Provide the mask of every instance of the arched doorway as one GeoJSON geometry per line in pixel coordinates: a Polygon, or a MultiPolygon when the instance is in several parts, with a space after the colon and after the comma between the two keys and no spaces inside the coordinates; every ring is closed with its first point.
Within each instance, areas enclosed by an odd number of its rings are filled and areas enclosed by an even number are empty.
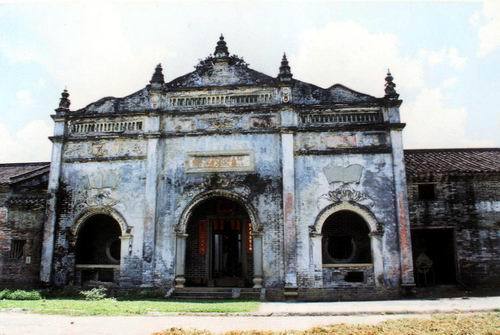
{"type": "Polygon", "coordinates": [[[95,282],[117,282],[119,276],[121,252],[121,228],[119,224],[112,216],[104,214],[96,214],[87,218],[81,225],[78,230],[75,248],[75,266],[77,282],[81,284],[85,284],[95,282]]]}
{"type": "Polygon", "coordinates": [[[186,286],[248,287],[253,285],[253,243],[252,224],[246,208],[237,201],[221,196],[213,196],[199,203],[192,210],[186,228],[186,233],[185,274],[186,286]]]}

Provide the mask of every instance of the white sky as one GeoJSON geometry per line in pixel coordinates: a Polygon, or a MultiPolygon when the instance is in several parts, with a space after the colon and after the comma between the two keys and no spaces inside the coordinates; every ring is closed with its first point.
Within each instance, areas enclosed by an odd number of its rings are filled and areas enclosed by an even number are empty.
{"type": "Polygon", "coordinates": [[[224,33],[230,52],[240,55],[255,69],[276,76],[282,53],[286,51],[295,78],[326,87],[338,82],[358,91],[382,97],[386,68],[390,68],[403,101],[402,116],[407,125],[405,132],[405,148],[500,146],[500,114],[497,100],[500,84],[500,1],[451,3],[447,2],[379,2],[357,3],[322,1],[224,1],[68,2],[0,2],[0,144],[0,162],[32,161],[49,160],[51,143],[46,139],[52,133],[52,122],[49,117],[57,105],[60,93],[66,85],[71,93],[72,108],[79,108],[105,96],[124,96],[144,87],[150,79],[156,64],[162,62],[167,81],[191,71],[198,60],[212,53],[220,33],[224,33]]]}

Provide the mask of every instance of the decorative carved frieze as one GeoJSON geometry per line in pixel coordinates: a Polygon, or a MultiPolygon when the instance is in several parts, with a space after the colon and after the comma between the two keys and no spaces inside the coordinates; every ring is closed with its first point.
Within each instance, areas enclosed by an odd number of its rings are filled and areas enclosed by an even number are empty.
{"type": "Polygon", "coordinates": [[[333,133],[329,132],[315,133],[299,133],[297,136],[297,140],[295,144],[295,150],[327,150],[325,151],[352,148],[376,148],[387,144],[387,134],[383,132],[366,131],[368,132],[337,132],[333,133]]]}
{"type": "Polygon", "coordinates": [[[352,124],[359,123],[357,124],[370,123],[378,123],[383,122],[383,116],[381,111],[360,112],[355,111],[351,112],[347,112],[322,113],[314,114],[303,114],[299,117],[302,125],[322,125],[345,124],[352,124]]]}
{"type": "Polygon", "coordinates": [[[66,144],[63,154],[63,158],[65,162],[68,162],[82,160],[96,160],[110,158],[123,158],[130,159],[132,158],[141,159],[146,155],[147,151],[146,142],[134,140],[108,141],[103,140],[101,141],[77,142],[70,142],[66,144]]]}
{"type": "Polygon", "coordinates": [[[326,199],[332,203],[339,203],[344,201],[349,202],[354,202],[359,203],[364,202],[370,200],[366,194],[362,192],[352,189],[348,184],[344,184],[334,189],[321,196],[321,197],[326,199]]]}
{"type": "Polygon", "coordinates": [[[46,200],[47,200],[45,196],[34,196],[25,195],[21,196],[12,196],[8,198],[6,204],[10,207],[15,207],[23,209],[38,210],[44,209],[46,204],[46,200]]]}

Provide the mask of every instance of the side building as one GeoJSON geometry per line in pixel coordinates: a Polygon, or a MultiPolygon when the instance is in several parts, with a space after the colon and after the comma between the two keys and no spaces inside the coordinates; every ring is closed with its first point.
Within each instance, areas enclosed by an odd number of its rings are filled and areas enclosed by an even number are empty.
{"type": "Polygon", "coordinates": [[[50,163],[32,163],[0,164],[0,287],[27,287],[39,285],[40,262],[47,193],[48,174],[50,163]]]}
{"type": "Polygon", "coordinates": [[[469,288],[480,286],[498,288],[500,279],[500,149],[447,149],[425,150],[405,150],[405,157],[408,180],[408,191],[416,284],[422,286],[460,284],[469,288]]]}

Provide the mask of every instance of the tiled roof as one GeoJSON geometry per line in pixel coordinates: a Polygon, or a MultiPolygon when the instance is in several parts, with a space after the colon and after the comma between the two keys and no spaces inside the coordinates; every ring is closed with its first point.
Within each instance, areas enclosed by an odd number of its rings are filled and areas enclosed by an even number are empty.
{"type": "Polygon", "coordinates": [[[475,149],[470,148],[466,149],[427,149],[405,150],[405,164],[408,178],[420,175],[441,174],[490,173],[500,172],[500,148],[481,148],[475,149]]]}
{"type": "Polygon", "coordinates": [[[51,163],[47,162],[36,162],[34,163],[16,163],[0,164],[0,184],[6,184],[23,179],[24,176],[30,176],[39,172],[47,171],[51,163]]]}

